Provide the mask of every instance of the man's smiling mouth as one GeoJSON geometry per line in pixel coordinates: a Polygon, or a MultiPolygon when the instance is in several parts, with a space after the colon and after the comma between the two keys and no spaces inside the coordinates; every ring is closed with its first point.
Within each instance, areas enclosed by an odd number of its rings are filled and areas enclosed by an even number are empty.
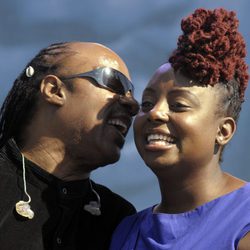
{"type": "Polygon", "coordinates": [[[127,133],[131,123],[131,122],[127,120],[129,119],[117,118],[113,118],[108,120],[108,124],[112,125],[125,137],[127,133]]]}

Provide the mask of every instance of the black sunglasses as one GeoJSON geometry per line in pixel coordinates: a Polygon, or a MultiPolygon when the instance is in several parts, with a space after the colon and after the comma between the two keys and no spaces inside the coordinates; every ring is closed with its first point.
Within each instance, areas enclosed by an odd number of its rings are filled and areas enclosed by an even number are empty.
{"type": "Polygon", "coordinates": [[[120,95],[125,95],[125,94],[130,91],[133,95],[134,89],[132,82],[123,74],[121,72],[109,67],[102,67],[94,70],[83,73],[72,75],[62,78],[60,79],[62,80],[66,80],[74,78],[90,78],[94,80],[99,86],[109,90],[120,95]]]}

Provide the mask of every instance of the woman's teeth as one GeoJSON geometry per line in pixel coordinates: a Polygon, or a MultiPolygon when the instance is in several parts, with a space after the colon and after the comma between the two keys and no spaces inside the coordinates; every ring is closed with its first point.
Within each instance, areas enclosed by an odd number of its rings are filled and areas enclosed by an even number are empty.
{"type": "Polygon", "coordinates": [[[155,145],[166,145],[170,143],[172,144],[174,143],[174,139],[169,135],[157,134],[151,134],[147,136],[147,140],[148,144],[155,145]]]}

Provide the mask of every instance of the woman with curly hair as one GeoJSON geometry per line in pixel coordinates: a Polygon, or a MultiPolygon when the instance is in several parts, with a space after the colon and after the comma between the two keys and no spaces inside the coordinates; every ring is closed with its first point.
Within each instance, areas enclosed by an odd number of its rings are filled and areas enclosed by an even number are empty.
{"type": "Polygon", "coordinates": [[[222,171],[220,164],[222,157],[222,151],[234,135],[248,80],[247,66],[245,62],[246,50],[244,41],[238,30],[238,21],[234,12],[218,9],[213,10],[197,9],[193,14],[182,20],[181,26],[184,33],[179,37],[177,48],[170,57],[168,62],[159,67],[143,92],[141,109],[135,120],[134,126],[135,142],[138,150],[145,163],[154,173],[158,179],[162,198],[160,203],[127,218],[118,226],[112,240],[111,249],[118,250],[136,249],[208,250],[250,249],[250,184],[229,174],[222,171]]]}

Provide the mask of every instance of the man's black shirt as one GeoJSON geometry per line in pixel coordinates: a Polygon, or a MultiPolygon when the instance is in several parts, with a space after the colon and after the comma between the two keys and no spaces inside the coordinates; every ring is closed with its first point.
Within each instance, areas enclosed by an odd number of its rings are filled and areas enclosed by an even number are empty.
{"type": "Polygon", "coordinates": [[[24,193],[22,165],[21,155],[14,143],[10,140],[0,151],[0,250],[54,250],[58,249],[65,250],[99,250],[108,249],[112,234],[114,230],[119,223],[125,216],[133,214],[135,211],[134,207],[127,201],[104,186],[96,184],[92,182],[93,187],[99,195],[101,199],[101,216],[95,216],[84,210],[84,205],[92,201],[97,199],[95,195],[91,190],[89,179],[76,181],[65,182],[48,173],[30,161],[26,160],[26,172],[27,190],[32,199],[30,205],[35,214],[33,220],[19,216],[15,210],[15,204],[21,200],[28,200],[24,193]]]}

